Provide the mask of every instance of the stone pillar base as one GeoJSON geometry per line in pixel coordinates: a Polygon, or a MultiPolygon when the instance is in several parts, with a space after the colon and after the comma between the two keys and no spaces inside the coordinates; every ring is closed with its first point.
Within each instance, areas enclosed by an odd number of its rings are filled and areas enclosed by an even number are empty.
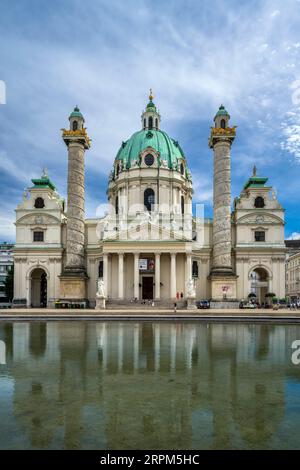
{"type": "Polygon", "coordinates": [[[106,309],[106,301],[105,297],[96,297],[96,304],[95,309],[97,310],[101,310],[106,309]]]}
{"type": "Polygon", "coordinates": [[[64,300],[72,302],[73,301],[86,301],[86,280],[87,280],[86,276],[74,276],[66,274],[62,274],[60,277],[60,300],[64,300]]]}
{"type": "Polygon", "coordinates": [[[197,309],[195,301],[195,298],[187,298],[187,309],[189,310],[193,310],[197,309]]]}
{"type": "Polygon", "coordinates": [[[237,276],[216,276],[210,275],[211,285],[211,299],[214,301],[232,301],[237,299],[237,276]]]}

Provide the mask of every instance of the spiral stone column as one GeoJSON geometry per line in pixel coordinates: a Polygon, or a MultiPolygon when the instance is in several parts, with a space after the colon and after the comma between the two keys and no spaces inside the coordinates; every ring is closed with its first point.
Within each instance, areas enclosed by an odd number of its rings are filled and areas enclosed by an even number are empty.
{"type": "Polygon", "coordinates": [[[230,163],[230,150],[231,144],[230,139],[216,139],[213,147],[214,153],[214,180],[213,203],[214,214],[213,223],[213,272],[232,273],[231,248],[231,186],[230,163]]]}
{"type": "Polygon", "coordinates": [[[230,300],[236,299],[236,276],[234,272],[232,264],[231,207],[231,167],[230,156],[231,146],[236,134],[235,127],[228,127],[230,116],[222,104],[214,119],[216,126],[211,128],[211,133],[209,141],[209,146],[214,152],[214,177],[213,200],[214,217],[213,218],[213,252],[212,267],[210,276],[212,291],[212,299],[222,303],[213,307],[222,307],[230,300]]]}
{"type": "Polygon", "coordinates": [[[65,300],[85,301],[86,297],[86,282],[87,278],[85,264],[85,204],[85,180],[84,162],[85,150],[90,149],[90,140],[84,127],[84,119],[77,106],[69,117],[70,125],[70,130],[63,129],[62,137],[68,149],[68,189],[67,222],[66,251],[65,264],[61,277],[60,288],[60,297],[65,300]]]}
{"type": "Polygon", "coordinates": [[[84,219],[85,215],[84,204],[85,203],[84,196],[84,157],[85,149],[83,144],[78,141],[73,141],[68,144],[68,194],[67,217],[67,230],[66,253],[66,263],[65,270],[67,271],[80,273],[85,271],[84,254],[84,219]]]}

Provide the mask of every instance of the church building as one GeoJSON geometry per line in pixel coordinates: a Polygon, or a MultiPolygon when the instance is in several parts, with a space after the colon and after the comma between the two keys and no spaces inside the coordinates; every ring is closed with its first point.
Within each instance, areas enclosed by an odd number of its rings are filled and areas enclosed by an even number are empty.
{"type": "Polygon", "coordinates": [[[105,307],[151,301],[157,306],[169,306],[175,303],[182,307],[193,308],[197,300],[210,299],[213,306],[223,308],[236,307],[239,301],[247,299],[250,293],[255,294],[258,302],[266,302],[268,292],[279,298],[285,297],[285,268],[284,211],[266,177],[258,176],[256,168],[241,189],[240,194],[231,205],[231,147],[236,137],[236,126],[231,127],[229,114],[222,104],[217,112],[209,136],[209,146],[212,150],[214,219],[205,219],[202,205],[192,207],[193,185],[187,157],[178,142],[161,129],[161,117],[150,93],[149,101],[141,117],[141,128],[121,144],[114,160],[107,187],[108,211],[102,218],[85,218],[85,159],[91,144],[85,125],[85,119],[77,106],[69,117],[69,129],[62,129],[62,138],[66,146],[68,158],[67,204],[59,195],[54,184],[45,171],[40,178],[34,179],[16,209],[16,244],[14,249],[15,277],[14,306],[39,307],[52,307],[59,303],[95,307],[98,295],[105,300],[105,307]]]}

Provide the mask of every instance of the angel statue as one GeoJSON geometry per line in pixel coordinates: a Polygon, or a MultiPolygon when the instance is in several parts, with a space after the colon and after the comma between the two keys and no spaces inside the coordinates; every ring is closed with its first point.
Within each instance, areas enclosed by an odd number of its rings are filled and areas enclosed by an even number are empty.
{"type": "Polygon", "coordinates": [[[103,280],[101,279],[99,279],[97,283],[97,290],[96,297],[104,298],[105,296],[105,285],[103,280]]]}
{"type": "Polygon", "coordinates": [[[194,279],[191,278],[188,282],[187,285],[187,294],[188,298],[194,298],[196,295],[195,287],[195,283],[194,279]]]}

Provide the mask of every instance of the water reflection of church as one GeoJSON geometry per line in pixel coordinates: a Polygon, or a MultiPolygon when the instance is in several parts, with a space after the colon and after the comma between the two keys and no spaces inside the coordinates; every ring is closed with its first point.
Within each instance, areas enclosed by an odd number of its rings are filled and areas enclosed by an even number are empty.
{"type": "Polygon", "coordinates": [[[287,351],[297,332],[294,326],[241,325],[156,323],[69,323],[67,327],[57,323],[19,323],[0,325],[0,338],[6,341],[9,372],[14,381],[13,396],[13,412],[17,425],[26,436],[30,446],[38,448],[205,448],[258,447],[266,448],[271,444],[284,417],[286,377],[292,377],[300,382],[300,370],[287,363],[287,351]]]}

